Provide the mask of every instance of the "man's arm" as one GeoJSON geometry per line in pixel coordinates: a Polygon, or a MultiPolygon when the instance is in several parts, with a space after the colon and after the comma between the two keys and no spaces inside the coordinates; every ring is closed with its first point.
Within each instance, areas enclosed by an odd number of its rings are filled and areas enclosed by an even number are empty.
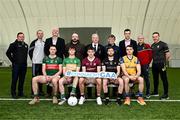
{"type": "Polygon", "coordinates": [[[14,48],[13,44],[10,44],[10,45],[6,52],[6,55],[12,63],[14,62],[13,55],[14,48]]]}

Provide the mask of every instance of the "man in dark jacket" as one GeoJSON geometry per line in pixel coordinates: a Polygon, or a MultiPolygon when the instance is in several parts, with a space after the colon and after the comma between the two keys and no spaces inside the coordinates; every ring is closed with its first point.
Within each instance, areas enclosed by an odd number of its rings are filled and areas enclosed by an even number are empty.
{"type": "Polygon", "coordinates": [[[69,48],[72,46],[76,49],[76,54],[75,52],[76,57],[80,59],[81,61],[84,57],[84,53],[85,49],[84,51],[85,47],[84,45],[80,43],[78,34],[77,33],[73,33],[72,36],[71,41],[70,42],[66,44],[65,55],[67,58],[69,56],[68,53],[69,48]]]}
{"type": "Polygon", "coordinates": [[[99,45],[99,35],[97,33],[93,33],[95,34],[92,34],[92,43],[90,44],[85,47],[85,53],[86,55],[84,56],[87,56],[87,50],[89,47],[93,47],[95,50],[95,56],[99,58],[101,61],[105,58],[105,53],[106,55],[105,50],[104,45],[103,47],[100,43],[99,45]]]}
{"type": "Polygon", "coordinates": [[[126,55],[126,46],[130,45],[133,46],[134,51],[133,54],[133,55],[137,56],[137,45],[136,41],[131,39],[130,37],[131,33],[131,30],[129,29],[125,29],[124,32],[125,39],[119,42],[120,53],[120,57],[122,57],[126,55]]]}
{"type": "Polygon", "coordinates": [[[12,98],[17,98],[16,91],[16,85],[18,81],[18,97],[23,97],[24,95],[23,89],[25,78],[26,73],[27,69],[27,58],[28,50],[28,46],[24,41],[24,33],[20,32],[17,35],[17,40],[16,38],[15,42],[11,43],[6,53],[7,56],[12,63],[12,77],[11,88],[11,92],[12,98]]]}
{"type": "MultiPolygon", "coordinates": [[[[44,47],[45,41],[44,43],[43,38],[44,34],[42,30],[38,30],[36,34],[37,34],[37,38],[31,42],[29,50],[29,54],[30,58],[32,61],[32,77],[34,77],[38,75],[42,75],[42,62],[45,55],[44,54],[44,47]]],[[[38,93],[40,95],[44,95],[42,88],[42,84],[40,83],[39,82],[38,87],[39,88],[38,93]]],[[[31,93],[33,94],[32,90],[31,88],[31,93]]]]}
{"type": "MultiPolygon", "coordinates": [[[[54,28],[52,31],[52,37],[51,37],[47,39],[46,39],[44,47],[44,51],[46,56],[50,55],[49,54],[49,49],[51,45],[55,45],[57,50],[56,55],[61,58],[63,59],[65,54],[65,40],[62,38],[58,37],[59,35],[59,30],[58,28],[54,28]]],[[[47,85],[47,90],[48,96],[51,95],[52,91],[52,87],[48,86],[47,85]]]]}

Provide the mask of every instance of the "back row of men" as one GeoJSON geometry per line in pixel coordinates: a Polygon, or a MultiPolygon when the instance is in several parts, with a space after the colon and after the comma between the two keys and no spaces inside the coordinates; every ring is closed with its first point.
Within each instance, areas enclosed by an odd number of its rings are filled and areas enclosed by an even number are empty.
{"type": "MultiPolygon", "coordinates": [[[[51,58],[51,48],[54,48],[55,53],[58,58],[59,59],[54,61],[61,61],[65,57],[69,58],[71,50],[75,50],[76,61],[82,61],[82,71],[85,65],[87,72],[88,65],[91,72],[93,64],[97,67],[97,72],[101,71],[99,67],[102,60],[102,71],[114,68],[115,66],[119,66],[115,72],[118,72],[117,75],[120,76],[116,82],[119,84],[118,95],[120,99],[122,91],[125,87],[126,98],[125,103],[130,100],[128,94],[129,89],[126,85],[126,81],[132,81],[139,80],[139,96],[140,96],[138,100],[143,101],[143,104],[145,104],[142,98],[143,86],[144,86],[143,79],[140,75],[143,76],[146,84],[146,98],[150,98],[150,90],[149,69],[149,65],[153,57],[152,72],[153,72],[154,86],[154,90],[152,95],[156,96],[160,95],[158,93],[159,73],[163,82],[164,88],[164,93],[161,97],[161,99],[168,99],[168,83],[166,71],[166,62],[170,57],[169,49],[166,43],[159,40],[160,36],[158,32],[153,32],[153,40],[154,42],[151,47],[150,45],[144,42],[144,36],[139,34],[138,39],[138,43],[130,38],[131,32],[129,29],[125,29],[124,32],[125,39],[119,42],[119,46],[114,45],[116,39],[114,35],[110,35],[108,38],[108,44],[104,48],[99,42],[99,38],[98,34],[92,34],[92,43],[86,46],[80,43],[78,34],[73,32],[71,42],[65,45],[64,39],[58,37],[59,33],[59,29],[52,29],[52,37],[43,42],[43,31],[38,29],[37,34],[37,39],[32,42],[29,49],[29,55],[32,61],[33,65],[32,64],[33,77],[42,74],[46,76],[49,69],[57,69],[57,66],[55,64],[49,65],[54,60],[47,60],[51,58]],[[121,61],[122,74],[119,73],[120,66],[118,61],[121,61]],[[95,59],[99,59],[99,64],[92,62],[97,60],[95,59]],[[131,51],[133,55],[128,56],[128,51],[131,51]],[[92,59],[91,57],[94,51],[95,58],[92,59]],[[44,63],[46,67],[43,69],[42,63],[44,63]],[[124,85],[123,82],[120,85],[120,81],[124,81],[124,85]],[[123,69],[123,62],[125,67],[123,69]],[[87,61],[84,64],[83,61],[87,61]]],[[[24,41],[24,34],[20,32],[17,34],[17,38],[15,42],[11,43],[6,53],[8,57],[12,63],[12,75],[11,94],[13,98],[17,98],[16,89],[16,85],[19,78],[18,93],[19,98],[24,95],[23,90],[23,86],[26,73],[27,63],[27,59],[28,45],[24,41]]],[[[55,82],[59,81],[59,89],[61,93],[61,99],[64,95],[62,91],[65,89],[61,85],[71,80],[63,77],[59,78],[59,77],[55,79],[55,82]]],[[[71,59],[64,59],[63,64],[63,68],[67,67],[67,69],[73,69],[78,66],[80,67],[80,65],[71,65],[73,64],[71,59]],[[67,66],[65,62],[68,62],[67,66]]],[[[99,104],[101,103],[100,94],[101,85],[99,85],[101,79],[96,79],[97,87],[97,101],[99,104]]],[[[103,86],[105,98],[107,97],[107,91],[106,86],[109,80],[103,80],[103,86]]],[[[79,80],[79,85],[81,93],[83,92],[84,86],[83,87],[84,81],[82,77],[79,80]]],[[[36,96],[38,92],[40,95],[42,92],[42,85],[40,84],[38,86],[38,91],[36,94],[36,89],[33,88],[33,93],[34,91],[36,96]]],[[[61,70],[55,74],[59,76],[65,70],[61,70]]],[[[71,90],[75,90],[78,80],[76,77],[74,88],[71,90]]],[[[51,94],[51,87],[48,87],[48,93],[51,94]]],[[[45,83],[38,80],[33,80],[38,83],[45,83]]],[[[46,77],[46,84],[50,78],[46,77]]],[[[83,96],[82,94],[80,101],[85,101],[81,99],[83,96]]],[[[58,88],[57,86],[53,84],[53,89],[55,86],[58,88]]],[[[90,79],[90,82],[95,81],[90,79]]]]}

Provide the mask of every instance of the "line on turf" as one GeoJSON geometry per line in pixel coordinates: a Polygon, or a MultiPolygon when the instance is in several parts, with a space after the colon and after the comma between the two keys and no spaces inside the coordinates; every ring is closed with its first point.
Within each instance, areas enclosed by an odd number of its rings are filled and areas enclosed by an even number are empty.
{"type": "MultiPolygon", "coordinates": [[[[21,98],[17,99],[7,98],[0,98],[0,101],[29,101],[33,99],[29,98],[25,98],[23,99],[21,98]]],[[[152,99],[146,100],[145,98],[145,101],[154,102],[180,102],[180,100],[162,100],[152,99]]],[[[39,99],[42,101],[50,101],[53,99],[39,99]]],[[[86,99],[86,101],[96,101],[96,99],[86,99]]],[[[110,101],[116,101],[116,99],[110,99],[110,101]]],[[[136,99],[132,99],[131,101],[138,101],[136,99]]]]}

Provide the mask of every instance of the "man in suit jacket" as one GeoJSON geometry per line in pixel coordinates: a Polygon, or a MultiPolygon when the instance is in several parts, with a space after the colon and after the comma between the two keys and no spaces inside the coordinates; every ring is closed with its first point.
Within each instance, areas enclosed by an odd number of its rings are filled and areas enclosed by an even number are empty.
{"type": "Polygon", "coordinates": [[[130,38],[131,32],[131,30],[129,29],[125,29],[124,32],[125,39],[119,42],[120,53],[120,57],[122,57],[126,55],[126,46],[130,45],[133,46],[134,51],[133,54],[133,55],[137,56],[137,42],[134,40],[130,38]]]}
{"type": "Polygon", "coordinates": [[[50,55],[49,54],[49,49],[51,45],[55,45],[57,50],[56,55],[61,58],[63,59],[63,56],[65,52],[65,40],[62,38],[58,37],[59,35],[59,30],[60,29],[56,28],[52,30],[52,37],[51,37],[47,39],[46,38],[44,50],[46,56],[50,55]]]}
{"type": "MultiPolygon", "coordinates": [[[[56,55],[61,58],[63,59],[63,58],[65,54],[65,40],[62,38],[58,37],[59,35],[59,30],[58,28],[54,28],[52,31],[52,37],[51,37],[47,39],[46,39],[44,47],[44,51],[46,56],[47,56],[51,53],[49,53],[49,49],[51,45],[55,45],[57,50],[56,55]]],[[[47,87],[47,91],[48,95],[47,95],[48,97],[51,96],[52,91],[52,87],[48,86],[47,87]]]]}
{"type": "Polygon", "coordinates": [[[95,50],[95,56],[97,57],[102,61],[104,59],[106,52],[105,54],[105,50],[104,45],[103,47],[100,43],[99,45],[99,35],[97,33],[93,33],[95,34],[92,34],[92,43],[86,46],[85,49],[86,52],[85,53],[86,55],[84,56],[87,56],[87,50],[89,47],[93,47],[95,50]]]}

